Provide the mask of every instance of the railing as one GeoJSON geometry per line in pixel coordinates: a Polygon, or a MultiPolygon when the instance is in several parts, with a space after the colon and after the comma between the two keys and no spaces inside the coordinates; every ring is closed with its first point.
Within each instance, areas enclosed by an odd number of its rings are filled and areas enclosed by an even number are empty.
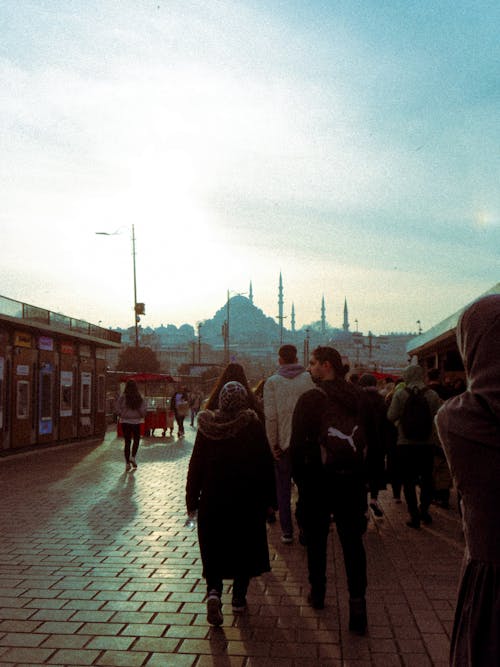
{"type": "Polygon", "coordinates": [[[121,334],[117,332],[89,323],[85,321],[73,318],[38,307],[11,299],[0,295],[0,315],[6,315],[10,317],[17,318],[31,322],[38,322],[43,324],[55,326],[60,328],[75,332],[82,333],[113,342],[121,343],[121,334]]]}

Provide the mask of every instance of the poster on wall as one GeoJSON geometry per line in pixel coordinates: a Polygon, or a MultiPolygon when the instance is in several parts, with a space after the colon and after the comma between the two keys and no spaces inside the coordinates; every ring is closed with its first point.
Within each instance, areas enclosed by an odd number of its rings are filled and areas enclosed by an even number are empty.
{"type": "Polygon", "coordinates": [[[91,410],[91,392],[92,374],[89,372],[81,372],[81,393],[80,410],[80,414],[86,415],[90,414],[91,410]]]}
{"type": "Polygon", "coordinates": [[[3,395],[4,375],[4,365],[5,361],[3,357],[0,357],[0,429],[3,428],[3,395]]]}
{"type": "Polygon", "coordinates": [[[61,371],[60,384],[60,416],[65,417],[69,417],[73,415],[73,371],[61,371]]]}
{"type": "Polygon", "coordinates": [[[52,434],[53,428],[53,393],[52,389],[53,377],[53,366],[50,364],[45,364],[43,368],[40,370],[39,383],[39,434],[44,435],[52,434]]]}
{"type": "Polygon", "coordinates": [[[30,395],[30,385],[29,381],[25,380],[20,380],[17,382],[16,395],[16,413],[17,419],[29,419],[29,413],[30,403],[29,399],[30,395]]]}

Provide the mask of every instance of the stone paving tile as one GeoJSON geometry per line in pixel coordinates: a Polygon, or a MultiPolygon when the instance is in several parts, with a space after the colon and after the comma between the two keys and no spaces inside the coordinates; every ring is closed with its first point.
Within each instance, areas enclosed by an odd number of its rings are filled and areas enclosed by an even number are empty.
{"type": "Polygon", "coordinates": [[[230,604],[231,584],[225,581],[223,600],[224,626],[216,630],[206,624],[205,591],[195,531],[184,529],[184,486],[194,432],[190,431],[184,441],[144,439],[139,452],[139,468],[134,475],[123,475],[122,448],[112,432],[97,446],[79,443],[67,447],[63,458],[55,448],[30,455],[29,500],[26,504],[26,456],[3,459],[0,468],[0,484],[8,483],[9,492],[0,522],[0,665],[26,666],[35,665],[96,665],[209,667],[394,667],[446,666],[458,576],[462,559],[463,539],[457,512],[432,507],[433,525],[418,532],[406,529],[406,506],[394,504],[387,491],[380,494],[385,517],[370,521],[366,537],[369,588],[367,596],[369,627],[367,637],[354,637],[347,632],[347,593],[341,550],[334,526],[331,532],[326,607],[322,612],[307,607],[306,550],[298,544],[281,545],[279,525],[269,526],[272,571],[251,582],[248,596],[249,614],[233,617],[230,604]]]}
{"type": "Polygon", "coordinates": [[[43,665],[48,658],[54,653],[54,649],[31,648],[25,647],[13,647],[15,648],[10,648],[1,656],[2,662],[25,663],[30,663],[34,665],[43,665]]]}
{"type": "MultiPolygon", "coordinates": [[[[194,667],[196,662],[196,667],[200,667],[201,663],[197,661],[198,657],[197,655],[177,654],[171,654],[167,656],[161,653],[153,653],[148,659],[145,667],[194,667]]],[[[211,662],[209,667],[215,667],[217,663],[211,662]]],[[[233,663],[227,663],[227,667],[231,664],[233,663]]],[[[240,667],[241,663],[237,666],[240,667]]]]}
{"type": "Polygon", "coordinates": [[[83,649],[79,650],[69,649],[59,649],[47,660],[47,664],[53,664],[70,666],[77,665],[92,665],[99,655],[99,651],[93,650],[87,650],[83,649]]]}
{"type": "Polygon", "coordinates": [[[0,640],[0,645],[5,646],[16,646],[35,647],[40,645],[48,635],[24,633],[16,633],[12,632],[4,635],[0,640]]]}
{"type": "Polygon", "coordinates": [[[48,636],[41,646],[45,648],[68,648],[79,649],[84,647],[88,643],[89,638],[82,635],[61,635],[53,634],[48,636]]]}
{"type": "Polygon", "coordinates": [[[110,650],[104,652],[99,658],[98,665],[121,667],[141,667],[145,662],[148,657],[148,654],[144,652],[124,651],[116,651],[110,650]]]}

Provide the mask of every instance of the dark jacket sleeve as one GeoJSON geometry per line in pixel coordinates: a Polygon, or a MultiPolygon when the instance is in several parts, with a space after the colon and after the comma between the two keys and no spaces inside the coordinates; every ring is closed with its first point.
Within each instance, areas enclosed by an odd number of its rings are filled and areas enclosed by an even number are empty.
{"type": "Polygon", "coordinates": [[[293,478],[298,485],[302,482],[307,471],[312,468],[316,468],[321,465],[321,456],[319,446],[319,440],[321,421],[321,416],[327,404],[327,397],[323,392],[317,389],[313,389],[301,395],[296,404],[292,418],[292,431],[290,445],[290,453],[293,478]]]}
{"type": "Polygon", "coordinates": [[[186,490],[186,505],[188,513],[198,509],[200,494],[203,482],[203,472],[205,468],[204,461],[204,455],[203,438],[202,434],[198,432],[189,464],[187,477],[186,490]]]}
{"type": "Polygon", "coordinates": [[[260,420],[255,424],[258,432],[258,439],[260,446],[260,454],[262,458],[263,479],[263,483],[266,495],[266,503],[267,507],[271,507],[277,510],[278,508],[277,504],[276,485],[274,467],[274,460],[272,456],[264,426],[260,420]]]}

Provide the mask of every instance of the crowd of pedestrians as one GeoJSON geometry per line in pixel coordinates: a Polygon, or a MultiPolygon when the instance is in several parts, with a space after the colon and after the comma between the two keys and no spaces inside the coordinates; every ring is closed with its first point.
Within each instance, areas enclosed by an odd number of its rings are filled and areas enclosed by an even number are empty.
{"type": "MultiPolygon", "coordinates": [[[[335,524],[343,552],[349,599],[349,630],[364,635],[368,625],[365,594],[368,584],[364,540],[370,510],[376,518],[384,516],[377,495],[390,484],[394,501],[401,502],[402,488],[408,512],[407,528],[416,530],[432,522],[431,503],[448,508],[450,489],[455,482],[463,520],[467,548],[453,632],[450,660],[453,666],[476,666],[500,664],[500,559],[497,508],[500,459],[500,376],[496,365],[500,355],[500,295],[480,299],[463,313],[456,333],[468,383],[445,386],[440,381],[439,371],[412,364],[399,377],[379,380],[371,373],[353,376],[335,348],[321,345],[312,351],[307,369],[299,363],[294,345],[281,345],[276,372],[251,391],[242,365],[231,362],[219,378],[200,413],[202,396],[189,397],[180,389],[171,400],[181,435],[183,431],[183,415],[179,407],[187,403],[192,425],[197,417],[197,433],[187,475],[186,504],[189,518],[197,521],[199,544],[207,590],[207,621],[214,626],[224,623],[221,599],[223,579],[232,579],[232,613],[244,613],[249,580],[270,569],[266,524],[279,519],[283,544],[293,545],[296,526],[301,544],[306,548],[309,585],[308,603],[319,610],[325,605],[329,529],[335,524]],[[293,483],[297,488],[295,512],[292,507],[293,483]]],[[[144,403],[133,382],[129,382],[117,408],[124,429],[126,467],[134,466],[139,441],[138,430],[144,403]]]]}

